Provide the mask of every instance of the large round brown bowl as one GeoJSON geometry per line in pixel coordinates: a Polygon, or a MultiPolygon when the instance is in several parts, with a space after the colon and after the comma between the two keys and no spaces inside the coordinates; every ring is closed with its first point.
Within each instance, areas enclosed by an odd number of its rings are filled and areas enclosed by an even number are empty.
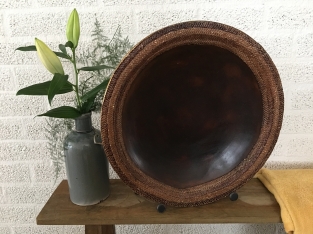
{"type": "Polygon", "coordinates": [[[113,74],[104,97],[101,118],[101,129],[105,151],[110,163],[121,179],[137,193],[149,199],[170,205],[183,207],[200,205],[216,201],[236,190],[249,180],[262,167],[269,156],[277,140],[281,128],[283,111],[283,92],[278,72],[269,56],[259,44],[242,32],[232,27],[214,22],[196,21],[177,24],[161,29],[142,40],[124,59],[113,74]]]}

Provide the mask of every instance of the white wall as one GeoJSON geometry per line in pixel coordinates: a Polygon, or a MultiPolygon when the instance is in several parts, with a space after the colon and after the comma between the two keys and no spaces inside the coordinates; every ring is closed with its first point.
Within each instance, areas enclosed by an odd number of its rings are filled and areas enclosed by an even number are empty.
{"type": "MultiPolygon", "coordinates": [[[[16,97],[15,93],[20,88],[41,81],[50,79],[50,75],[43,67],[33,53],[24,53],[13,50],[19,46],[32,44],[35,36],[54,46],[66,41],[64,31],[68,15],[75,6],[78,10],[81,20],[81,42],[87,46],[96,15],[108,35],[112,35],[117,25],[121,24],[124,35],[128,35],[133,42],[137,42],[145,36],[160,28],[175,23],[190,20],[209,20],[228,24],[242,30],[261,44],[271,56],[280,73],[285,95],[285,113],[282,131],[276,147],[267,164],[270,168],[313,168],[313,19],[313,0],[236,0],[87,0],[0,0],[0,230],[0,234],[15,233],[83,233],[83,227],[59,226],[36,226],[35,218],[55,187],[53,167],[46,149],[44,133],[45,119],[32,117],[48,109],[48,102],[41,97],[16,97]]],[[[133,225],[117,227],[118,233],[193,233],[199,234],[210,233],[283,233],[281,225],[248,225],[237,224],[233,225],[133,225]]]]}

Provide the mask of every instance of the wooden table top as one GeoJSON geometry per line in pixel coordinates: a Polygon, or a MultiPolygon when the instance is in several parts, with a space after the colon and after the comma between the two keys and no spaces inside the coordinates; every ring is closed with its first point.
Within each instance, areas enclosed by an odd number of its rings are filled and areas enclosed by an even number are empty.
{"type": "Polygon", "coordinates": [[[258,179],[253,179],[237,191],[239,197],[237,201],[232,201],[228,198],[223,199],[211,204],[202,206],[185,208],[167,207],[164,213],[159,213],[156,208],[158,204],[134,194],[133,191],[120,180],[110,180],[111,186],[111,194],[106,200],[96,205],[88,206],[84,207],[73,204],[70,200],[69,195],[68,185],[66,180],[62,181],[43,208],[37,217],[37,225],[100,225],[123,224],[168,224],[233,223],[281,223],[280,208],[274,197],[264,186],[258,179]]]}

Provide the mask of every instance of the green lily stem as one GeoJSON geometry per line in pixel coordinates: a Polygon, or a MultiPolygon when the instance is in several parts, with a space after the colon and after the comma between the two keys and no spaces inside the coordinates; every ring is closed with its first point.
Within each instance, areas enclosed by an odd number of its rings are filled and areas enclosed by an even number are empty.
{"type": "Polygon", "coordinates": [[[73,59],[72,62],[74,66],[75,78],[75,89],[76,97],[79,111],[80,109],[81,111],[82,106],[79,94],[78,91],[79,93],[78,73],[77,67],[76,65],[76,61],[75,48],[73,48],[72,51],[73,55],[73,59]]]}

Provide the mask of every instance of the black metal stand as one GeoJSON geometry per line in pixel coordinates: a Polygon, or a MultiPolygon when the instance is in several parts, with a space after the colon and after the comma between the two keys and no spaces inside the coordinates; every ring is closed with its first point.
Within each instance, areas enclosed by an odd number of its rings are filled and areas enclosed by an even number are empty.
{"type": "Polygon", "coordinates": [[[232,201],[236,201],[238,198],[238,194],[236,192],[232,192],[229,196],[230,200],[232,201]]]}
{"type": "Polygon", "coordinates": [[[157,206],[157,210],[159,213],[163,213],[166,209],[165,205],[163,204],[158,204],[157,206]]]}
{"type": "MultiPolygon", "coordinates": [[[[233,192],[229,195],[229,199],[232,201],[234,201],[238,200],[238,196],[239,197],[237,192],[233,192]]],[[[157,207],[156,206],[158,212],[161,213],[165,212],[166,208],[167,207],[163,204],[158,204],[157,207]]]]}

